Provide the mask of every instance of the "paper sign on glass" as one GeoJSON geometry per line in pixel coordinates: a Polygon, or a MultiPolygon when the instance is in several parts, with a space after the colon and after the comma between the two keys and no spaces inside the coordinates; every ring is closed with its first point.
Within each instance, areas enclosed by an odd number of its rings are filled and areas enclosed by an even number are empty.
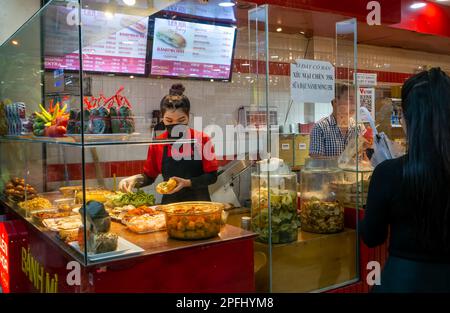
{"type": "Polygon", "coordinates": [[[306,60],[302,59],[295,62],[297,63],[291,64],[291,97],[294,102],[301,103],[309,102],[314,103],[329,103],[335,98],[335,68],[331,63],[322,61],[306,60]]]}

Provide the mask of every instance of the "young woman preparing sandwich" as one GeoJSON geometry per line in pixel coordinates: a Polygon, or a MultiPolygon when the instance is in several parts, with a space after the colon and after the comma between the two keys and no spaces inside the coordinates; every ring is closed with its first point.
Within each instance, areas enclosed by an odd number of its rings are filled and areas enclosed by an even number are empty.
{"type": "Polygon", "coordinates": [[[160,107],[162,119],[167,131],[156,138],[160,140],[186,138],[197,139],[195,143],[189,144],[162,144],[149,146],[147,159],[142,174],[132,176],[122,180],[119,184],[119,189],[126,192],[130,191],[135,187],[144,187],[153,183],[159,174],[161,173],[165,182],[157,186],[156,190],[163,195],[162,204],[186,201],[211,201],[209,193],[208,186],[215,183],[217,179],[218,164],[214,154],[214,148],[207,135],[188,127],[190,108],[190,100],[183,94],[185,89],[180,83],[172,86],[169,93],[161,101],[160,107]],[[205,145],[209,149],[204,149],[205,145]]]}

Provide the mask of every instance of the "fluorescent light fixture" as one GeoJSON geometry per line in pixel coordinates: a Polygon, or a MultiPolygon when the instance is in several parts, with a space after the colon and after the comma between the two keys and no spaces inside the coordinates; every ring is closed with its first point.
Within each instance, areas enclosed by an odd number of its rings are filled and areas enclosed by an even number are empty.
{"type": "Polygon", "coordinates": [[[425,7],[427,4],[423,2],[415,2],[417,3],[412,3],[414,4],[410,5],[410,8],[415,9],[417,9],[425,7]]]}
{"type": "Polygon", "coordinates": [[[125,4],[129,6],[134,6],[136,4],[136,0],[123,0],[124,4],[125,4]]]}
{"type": "Polygon", "coordinates": [[[276,55],[274,55],[270,57],[273,59],[276,59],[280,57],[276,55]]]}
{"type": "Polygon", "coordinates": [[[247,67],[251,65],[248,63],[243,63],[242,66],[247,66],[247,67]]]}
{"type": "Polygon", "coordinates": [[[108,11],[107,10],[104,14],[107,19],[111,19],[115,16],[114,15],[112,12],[108,11]]]}
{"type": "Polygon", "coordinates": [[[135,43],[132,41],[123,41],[122,43],[127,45],[131,45],[135,43]]]}
{"type": "Polygon", "coordinates": [[[282,30],[282,28],[280,27],[276,29],[277,32],[281,32],[282,30]]]}
{"type": "Polygon", "coordinates": [[[219,3],[219,6],[224,7],[234,7],[235,5],[235,3],[233,2],[223,2],[219,3]]]}

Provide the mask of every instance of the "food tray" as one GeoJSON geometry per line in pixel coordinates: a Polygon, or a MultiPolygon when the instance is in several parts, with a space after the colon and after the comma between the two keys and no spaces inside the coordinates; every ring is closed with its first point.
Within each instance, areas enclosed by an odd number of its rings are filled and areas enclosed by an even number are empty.
{"type": "Polygon", "coordinates": [[[167,231],[169,237],[182,240],[197,240],[211,238],[216,236],[219,234],[222,223],[222,215],[224,204],[215,202],[197,201],[193,201],[189,202],[185,202],[175,203],[163,206],[163,210],[165,214],[167,231]]]}
{"type": "MultiPolygon", "coordinates": [[[[118,239],[118,246],[116,250],[110,252],[98,254],[88,254],[88,259],[93,262],[118,257],[128,256],[144,252],[145,250],[119,236],[118,239]]],[[[68,244],[72,247],[79,253],[83,255],[85,254],[80,250],[79,243],[75,241],[68,244]]]]}
{"type": "MultiPolygon", "coordinates": [[[[133,225],[129,225],[134,223],[132,222],[128,222],[123,224],[126,225],[128,230],[134,233],[139,234],[145,234],[157,232],[166,230],[165,216],[164,213],[156,215],[152,216],[145,217],[149,220],[140,222],[143,224],[148,223],[148,224],[153,223],[153,228],[150,229],[145,231],[141,231],[133,230],[133,225]],[[165,226],[157,227],[155,226],[159,224],[159,225],[163,225],[165,226]]],[[[133,218],[134,219],[138,219],[143,217],[145,216],[138,216],[133,218]]]]}
{"type": "Polygon", "coordinates": [[[66,218],[71,216],[75,216],[77,215],[73,212],[63,212],[57,209],[46,209],[48,210],[33,211],[33,212],[31,215],[32,221],[41,226],[44,226],[43,221],[49,219],[56,219],[54,218],[41,218],[37,217],[37,214],[42,213],[51,213],[66,214],[67,216],[55,218],[57,219],[62,218],[66,218]]]}
{"type": "Polygon", "coordinates": [[[61,230],[66,230],[78,228],[83,225],[82,224],[81,219],[79,215],[73,215],[75,216],[71,216],[63,218],[49,219],[43,220],[43,225],[51,231],[59,232],[61,230]]]}

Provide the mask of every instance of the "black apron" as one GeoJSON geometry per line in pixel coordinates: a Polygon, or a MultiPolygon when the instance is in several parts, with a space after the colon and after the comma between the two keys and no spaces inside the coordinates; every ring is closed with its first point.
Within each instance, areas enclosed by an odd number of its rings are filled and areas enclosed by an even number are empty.
{"type": "MultiPolygon", "coordinates": [[[[170,178],[175,176],[180,178],[189,179],[200,176],[204,174],[203,168],[203,164],[201,159],[194,158],[194,155],[198,152],[195,148],[194,144],[191,145],[191,157],[188,161],[184,159],[176,160],[168,156],[168,151],[169,145],[164,146],[162,161],[162,174],[164,181],[168,181],[170,178]]],[[[198,188],[194,189],[190,187],[188,188],[184,188],[175,194],[163,195],[162,204],[170,204],[175,202],[194,201],[211,201],[208,187],[198,188]]]]}

